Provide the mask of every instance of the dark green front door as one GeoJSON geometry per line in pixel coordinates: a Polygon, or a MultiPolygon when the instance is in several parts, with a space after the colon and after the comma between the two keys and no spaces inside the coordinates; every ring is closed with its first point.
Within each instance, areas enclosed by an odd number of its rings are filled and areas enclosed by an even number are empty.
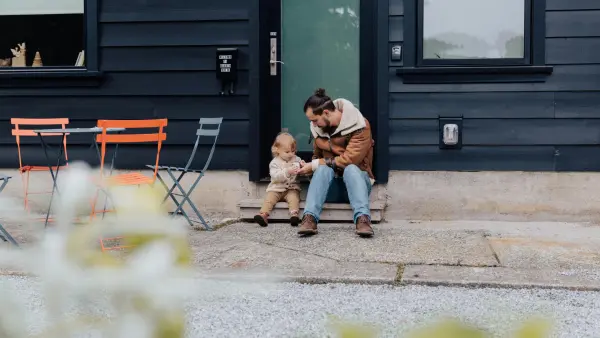
{"type": "Polygon", "coordinates": [[[281,10],[280,51],[281,63],[277,74],[281,76],[281,127],[288,130],[298,140],[299,151],[309,151],[313,148],[308,142],[310,133],[309,124],[302,110],[306,99],[318,88],[325,88],[330,97],[348,99],[358,106],[360,90],[359,82],[360,72],[360,0],[281,0],[281,10]]]}

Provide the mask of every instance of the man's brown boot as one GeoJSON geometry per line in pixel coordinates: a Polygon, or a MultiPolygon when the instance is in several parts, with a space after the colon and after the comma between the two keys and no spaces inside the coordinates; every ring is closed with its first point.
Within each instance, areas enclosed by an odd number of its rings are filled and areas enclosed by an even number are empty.
{"type": "Polygon", "coordinates": [[[263,227],[267,227],[268,225],[268,218],[269,214],[264,213],[260,213],[260,214],[254,216],[254,220],[261,226],[263,227]]]}
{"type": "Polygon", "coordinates": [[[371,237],[375,234],[374,233],[369,217],[365,215],[362,215],[358,217],[356,224],[356,234],[360,236],[361,237],[371,237]]]}
{"type": "Polygon", "coordinates": [[[317,227],[317,223],[314,217],[311,215],[306,214],[303,218],[299,228],[298,234],[303,235],[308,235],[306,236],[314,235],[318,233],[317,227]]]}

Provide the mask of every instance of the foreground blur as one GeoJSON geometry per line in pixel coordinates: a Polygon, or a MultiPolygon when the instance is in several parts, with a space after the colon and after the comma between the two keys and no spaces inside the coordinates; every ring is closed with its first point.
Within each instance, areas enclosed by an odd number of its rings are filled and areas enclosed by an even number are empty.
{"type": "MultiPolygon", "coordinates": [[[[0,249],[0,268],[24,271],[36,277],[0,277],[0,337],[12,338],[31,337],[67,337],[78,333],[86,336],[151,338],[204,337],[327,336],[332,334],[338,337],[375,337],[386,336],[448,338],[489,337],[483,332],[450,320],[420,329],[413,321],[408,331],[381,331],[380,327],[361,323],[377,321],[372,315],[394,314],[401,324],[407,314],[403,302],[394,302],[394,294],[381,300],[381,292],[402,293],[404,289],[373,287],[343,286],[330,287],[331,295],[322,287],[280,284],[274,279],[244,282],[231,275],[233,283],[195,275],[193,268],[193,253],[188,243],[187,224],[169,216],[161,202],[165,192],[150,187],[114,188],[98,180],[99,174],[83,163],[74,163],[61,174],[60,191],[53,209],[55,223],[46,229],[37,226],[23,215],[20,222],[34,231],[38,241],[19,249],[8,247],[0,249]],[[89,202],[95,198],[100,185],[116,214],[89,219],[89,202]],[[116,238],[104,242],[106,247],[121,246],[127,249],[102,252],[99,245],[100,238],[116,238]],[[350,290],[351,299],[340,298],[339,291],[350,290]],[[334,308],[318,306],[321,300],[334,308]],[[374,306],[372,311],[359,311],[374,306]]],[[[545,322],[532,321],[522,326],[524,317],[518,317],[518,325],[510,328],[511,338],[536,338],[549,337],[549,328],[545,322]]],[[[440,316],[431,305],[444,299],[423,299],[422,308],[413,308],[412,313],[440,316]]],[[[15,217],[20,214],[3,207],[1,217],[15,217]]],[[[500,308],[496,318],[502,321],[504,311],[500,308]]],[[[98,203],[105,203],[102,196],[98,203]]]]}

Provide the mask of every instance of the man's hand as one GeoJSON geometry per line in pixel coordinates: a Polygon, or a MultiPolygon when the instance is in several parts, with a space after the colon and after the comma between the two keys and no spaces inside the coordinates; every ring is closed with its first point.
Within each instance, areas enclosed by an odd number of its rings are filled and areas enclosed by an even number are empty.
{"type": "Polygon", "coordinates": [[[307,163],[303,162],[305,163],[301,163],[302,167],[296,171],[296,174],[299,175],[308,175],[312,173],[312,167],[311,163],[307,163]]]}

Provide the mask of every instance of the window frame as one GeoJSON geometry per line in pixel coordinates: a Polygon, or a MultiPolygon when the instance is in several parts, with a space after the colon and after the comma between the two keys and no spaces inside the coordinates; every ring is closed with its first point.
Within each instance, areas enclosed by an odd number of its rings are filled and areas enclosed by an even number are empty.
{"type": "Polygon", "coordinates": [[[433,84],[456,83],[486,83],[545,82],[553,71],[553,67],[546,64],[545,46],[546,34],[546,0],[526,0],[531,3],[529,15],[530,24],[525,26],[529,31],[529,39],[525,39],[526,46],[525,51],[529,51],[528,58],[523,60],[528,62],[517,62],[513,59],[447,60],[425,60],[430,62],[422,62],[422,41],[423,9],[419,9],[424,0],[404,0],[404,41],[402,42],[403,52],[402,64],[395,70],[396,76],[401,77],[404,84],[433,84]]]}
{"type": "Polygon", "coordinates": [[[424,59],[423,55],[424,51],[424,15],[425,10],[424,6],[425,0],[418,0],[417,11],[417,67],[430,66],[481,66],[500,65],[504,66],[515,65],[531,65],[532,31],[533,14],[532,5],[532,0],[523,0],[524,4],[524,58],[508,58],[486,59],[424,59]]]}
{"type": "Polygon", "coordinates": [[[72,67],[49,66],[43,67],[5,67],[0,68],[0,87],[29,87],[48,86],[52,87],[61,86],[79,86],[83,85],[94,86],[99,84],[102,74],[99,70],[98,39],[98,32],[99,0],[84,0],[84,24],[83,31],[84,35],[85,63],[83,67],[72,66],[72,67]]]}

